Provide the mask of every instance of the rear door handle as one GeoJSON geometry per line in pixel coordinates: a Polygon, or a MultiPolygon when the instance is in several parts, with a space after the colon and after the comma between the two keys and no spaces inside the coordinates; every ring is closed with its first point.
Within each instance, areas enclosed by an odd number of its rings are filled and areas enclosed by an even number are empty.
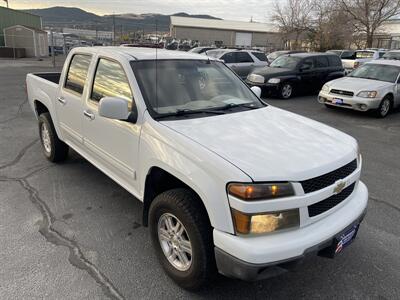
{"type": "Polygon", "coordinates": [[[91,120],[94,120],[95,119],[95,115],[92,113],[88,111],[84,111],[84,116],[91,120]]]}
{"type": "Polygon", "coordinates": [[[62,97],[58,97],[57,99],[59,103],[60,102],[63,106],[64,105],[66,104],[66,99],[62,97]]]}

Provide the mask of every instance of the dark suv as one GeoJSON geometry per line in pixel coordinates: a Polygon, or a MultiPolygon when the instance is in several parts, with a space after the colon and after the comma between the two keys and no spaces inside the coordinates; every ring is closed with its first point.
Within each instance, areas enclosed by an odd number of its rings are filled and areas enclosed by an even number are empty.
{"type": "Polygon", "coordinates": [[[260,68],[256,69],[247,77],[246,82],[251,86],[258,86],[262,88],[264,94],[270,95],[273,94],[285,99],[292,97],[295,93],[302,92],[314,92],[319,91],[322,86],[329,81],[338,78],[343,77],[345,73],[340,59],[336,54],[320,53],[298,53],[282,56],[273,61],[269,67],[260,68]]]}

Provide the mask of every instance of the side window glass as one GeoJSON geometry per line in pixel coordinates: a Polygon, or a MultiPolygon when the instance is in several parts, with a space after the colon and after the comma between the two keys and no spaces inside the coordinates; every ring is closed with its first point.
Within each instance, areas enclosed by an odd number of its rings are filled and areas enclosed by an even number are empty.
{"type": "Polygon", "coordinates": [[[91,56],[77,54],[73,56],[70,64],[65,83],[64,87],[77,93],[82,94],[87,77],[89,67],[91,60],[91,56]]]}
{"type": "Polygon", "coordinates": [[[254,62],[250,55],[246,52],[237,52],[236,54],[237,58],[237,62],[240,63],[249,63],[254,62]]]}
{"type": "Polygon", "coordinates": [[[235,57],[234,52],[230,52],[225,54],[220,58],[226,63],[235,63],[236,61],[235,62],[235,57]]]}
{"type": "Polygon", "coordinates": [[[116,62],[105,59],[100,59],[98,63],[92,89],[91,98],[93,101],[98,102],[104,97],[116,97],[123,98],[129,101],[130,109],[132,105],[133,97],[128,80],[124,71],[120,64],[116,62]]]}
{"type": "Polygon", "coordinates": [[[329,63],[327,57],[323,56],[319,56],[321,57],[315,57],[315,68],[325,68],[329,66],[329,63]]]}
{"type": "Polygon", "coordinates": [[[304,60],[301,66],[301,68],[305,70],[309,70],[314,68],[314,63],[313,59],[309,58],[308,58],[304,60]]]}

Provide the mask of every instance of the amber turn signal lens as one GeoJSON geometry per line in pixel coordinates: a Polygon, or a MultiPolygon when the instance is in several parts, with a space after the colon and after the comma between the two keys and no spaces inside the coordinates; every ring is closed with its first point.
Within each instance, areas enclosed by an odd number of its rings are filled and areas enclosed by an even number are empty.
{"type": "Polygon", "coordinates": [[[228,193],[231,195],[243,200],[261,200],[292,196],[294,195],[294,191],[292,185],[289,183],[272,183],[252,184],[232,183],[228,185],[228,193]]]}

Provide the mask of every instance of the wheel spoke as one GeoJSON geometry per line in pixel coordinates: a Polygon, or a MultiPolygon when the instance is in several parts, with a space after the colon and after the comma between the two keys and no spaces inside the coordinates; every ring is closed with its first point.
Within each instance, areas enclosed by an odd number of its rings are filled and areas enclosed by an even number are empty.
{"type": "Polygon", "coordinates": [[[164,240],[166,241],[170,241],[170,236],[168,232],[164,228],[160,228],[159,231],[159,237],[164,240]]]}
{"type": "Polygon", "coordinates": [[[192,252],[191,245],[190,241],[184,240],[183,239],[180,243],[181,249],[185,252],[191,255],[192,255],[192,252]]]}
{"type": "Polygon", "coordinates": [[[185,252],[178,250],[176,250],[176,254],[179,260],[185,267],[189,264],[189,260],[185,252]]]}

